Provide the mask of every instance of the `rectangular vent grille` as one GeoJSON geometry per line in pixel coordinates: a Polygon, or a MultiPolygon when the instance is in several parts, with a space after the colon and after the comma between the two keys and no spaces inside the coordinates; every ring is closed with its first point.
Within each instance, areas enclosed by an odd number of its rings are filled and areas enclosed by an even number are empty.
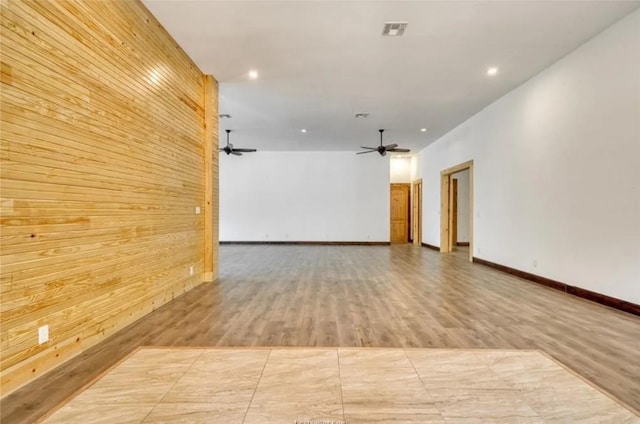
{"type": "Polygon", "coordinates": [[[220,113],[219,118],[224,119],[226,118],[227,119],[231,118],[231,115],[227,114],[221,114],[220,113]]]}
{"type": "Polygon", "coordinates": [[[384,36],[401,36],[403,35],[408,24],[407,22],[386,22],[382,34],[384,36]]]}

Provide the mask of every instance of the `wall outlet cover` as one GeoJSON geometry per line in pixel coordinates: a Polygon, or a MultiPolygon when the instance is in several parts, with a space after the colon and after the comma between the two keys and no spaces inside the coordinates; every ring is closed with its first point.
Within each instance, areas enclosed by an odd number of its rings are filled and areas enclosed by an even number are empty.
{"type": "Polygon", "coordinates": [[[45,325],[38,328],[38,341],[40,345],[49,341],[49,325],[45,325]]]}

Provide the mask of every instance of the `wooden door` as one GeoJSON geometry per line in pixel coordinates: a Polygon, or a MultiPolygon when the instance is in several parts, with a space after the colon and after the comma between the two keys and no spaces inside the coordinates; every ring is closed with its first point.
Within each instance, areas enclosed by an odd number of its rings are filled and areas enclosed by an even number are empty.
{"type": "Polygon", "coordinates": [[[412,230],[411,235],[412,240],[414,245],[421,245],[422,241],[422,233],[421,229],[422,221],[422,180],[418,180],[413,182],[413,192],[411,202],[412,207],[411,226],[412,230]]]}
{"type": "Polygon", "coordinates": [[[409,237],[409,224],[410,220],[409,215],[410,184],[390,184],[390,204],[391,208],[390,215],[390,239],[391,243],[408,243],[409,237]]]}
{"type": "Polygon", "coordinates": [[[458,215],[458,179],[452,179],[450,187],[451,195],[450,205],[451,211],[451,240],[450,245],[453,250],[457,244],[458,215]]]}

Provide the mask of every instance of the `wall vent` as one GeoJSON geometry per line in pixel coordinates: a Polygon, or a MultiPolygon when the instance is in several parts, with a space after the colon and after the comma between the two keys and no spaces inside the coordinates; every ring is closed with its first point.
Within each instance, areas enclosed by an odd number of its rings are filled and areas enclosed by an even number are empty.
{"type": "Polygon", "coordinates": [[[401,36],[403,35],[408,24],[407,22],[386,22],[382,34],[384,36],[401,36]]]}

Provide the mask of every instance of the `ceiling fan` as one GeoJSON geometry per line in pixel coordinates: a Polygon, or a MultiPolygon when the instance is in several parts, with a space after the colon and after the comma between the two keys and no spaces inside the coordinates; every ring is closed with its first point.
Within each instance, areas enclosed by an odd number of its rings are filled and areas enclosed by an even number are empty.
{"type": "Polygon", "coordinates": [[[378,152],[381,156],[385,156],[387,152],[410,152],[410,149],[400,148],[396,147],[399,145],[395,144],[383,145],[383,135],[384,129],[379,129],[380,135],[380,145],[376,147],[372,147],[360,146],[362,148],[367,150],[365,151],[355,153],[358,154],[363,154],[367,153],[378,152]]]}
{"type": "Polygon", "coordinates": [[[231,144],[229,142],[229,135],[231,131],[231,130],[227,129],[226,131],[225,129],[227,136],[226,145],[224,148],[220,148],[219,151],[224,151],[227,155],[231,154],[235,155],[240,156],[244,153],[249,152],[254,152],[258,151],[256,149],[248,148],[236,148],[231,144]]]}

